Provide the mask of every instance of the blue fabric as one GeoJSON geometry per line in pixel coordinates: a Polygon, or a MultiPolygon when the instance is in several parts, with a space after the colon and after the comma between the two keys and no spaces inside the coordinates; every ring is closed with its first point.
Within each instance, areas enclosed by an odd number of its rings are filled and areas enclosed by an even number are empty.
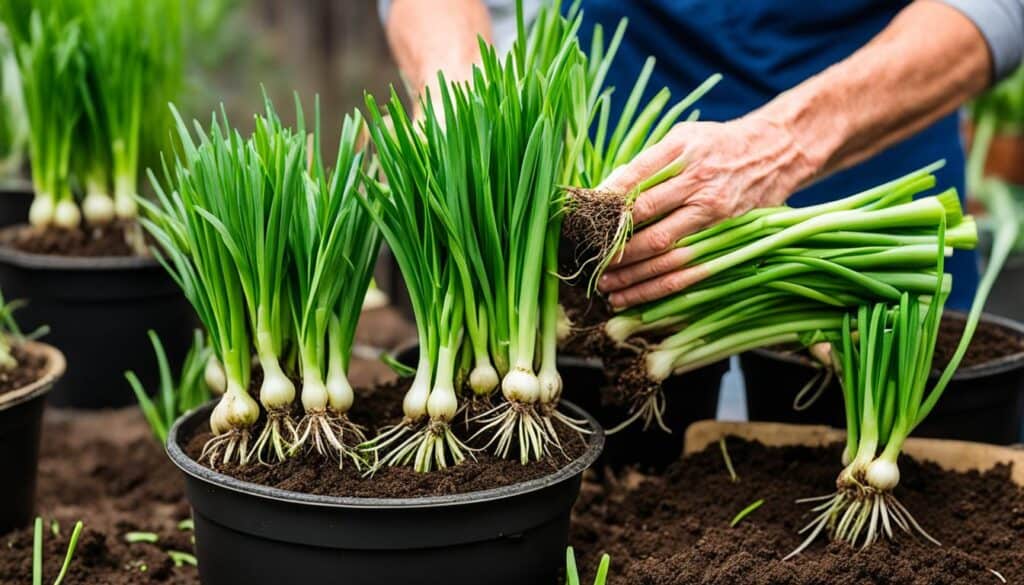
{"type": "MultiPolygon", "coordinates": [[[[656,56],[657,64],[647,89],[647,98],[666,86],[678,100],[713,73],[723,73],[724,79],[698,103],[702,120],[725,121],[737,118],[770,101],[775,96],[850,55],[882,30],[908,2],[899,0],[845,0],[826,2],[787,0],[582,0],[585,21],[580,34],[584,47],[589,46],[594,23],[603,24],[606,40],[624,15],[630,21],[626,34],[607,81],[618,89],[613,95],[614,112],[619,112],[648,55],[656,56]]],[[[943,158],[947,165],[937,173],[939,188],[955,187],[964,197],[964,149],[960,139],[957,115],[950,115],[922,132],[851,169],[841,172],[794,195],[788,202],[798,207],[854,194],[943,158]]],[[[954,290],[946,306],[953,308],[968,308],[978,282],[977,253],[957,251],[947,262],[947,270],[954,275],[954,290]]]]}

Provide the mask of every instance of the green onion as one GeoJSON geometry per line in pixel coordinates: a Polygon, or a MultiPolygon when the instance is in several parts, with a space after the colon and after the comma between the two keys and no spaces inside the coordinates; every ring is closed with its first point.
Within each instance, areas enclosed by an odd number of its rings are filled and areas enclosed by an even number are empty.
{"type": "Polygon", "coordinates": [[[729,526],[734,528],[748,516],[759,508],[764,504],[764,499],[758,499],[743,509],[730,521],[729,526]]]}
{"type": "Polygon", "coordinates": [[[374,98],[367,99],[373,137],[387,184],[371,184],[371,192],[381,207],[373,212],[397,261],[410,292],[419,335],[421,359],[404,403],[406,421],[371,442],[386,464],[410,464],[420,471],[464,459],[464,450],[451,431],[450,420],[460,408],[458,397],[468,382],[472,423],[500,457],[516,452],[523,463],[543,457],[559,444],[555,421],[580,431],[580,424],[557,411],[562,385],[556,366],[558,314],[558,243],[565,202],[556,185],[571,177],[584,146],[592,112],[587,75],[595,75],[575,38],[582,19],[576,11],[563,18],[557,4],[542,10],[529,36],[522,34],[508,57],[500,59],[494,49],[481,43],[481,61],[469,84],[449,84],[441,76],[439,93],[423,100],[424,121],[412,123],[394,91],[388,104],[389,124],[374,98]],[[500,384],[504,400],[494,407],[480,406],[500,384]]]}
{"type": "Polygon", "coordinates": [[[362,460],[354,447],[366,440],[362,429],[348,420],[347,414],[354,400],[354,393],[347,375],[357,320],[369,285],[380,242],[380,234],[363,206],[361,192],[364,155],[356,149],[357,137],[365,125],[357,113],[344,119],[334,172],[328,174],[319,156],[319,123],[317,119],[312,175],[296,214],[289,242],[293,263],[292,311],[302,376],[301,400],[306,415],[300,422],[296,447],[309,443],[321,454],[333,453],[341,463],[348,457],[360,466],[362,460]]]}
{"type": "MultiPolygon", "coordinates": [[[[38,227],[54,226],[71,229],[78,228],[83,215],[90,225],[105,225],[115,218],[133,221],[137,213],[138,167],[146,143],[164,147],[171,119],[163,107],[145,107],[168,103],[177,95],[181,85],[183,55],[181,2],[174,0],[63,0],[39,4],[15,0],[5,0],[0,9],[16,45],[30,131],[30,152],[37,198],[30,212],[30,222],[38,227]],[[73,187],[85,193],[80,212],[71,191],[73,187]]],[[[131,242],[141,246],[141,239],[133,238],[131,242]]]]}
{"type": "Polygon", "coordinates": [[[165,162],[163,171],[167,189],[149,172],[158,199],[156,203],[140,200],[149,215],[141,221],[160,246],[153,251],[174,278],[197,312],[209,335],[211,345],[224,369],[226,389],[211,418],[211,429],[215,437],[204,449],[203,458],[226,463],[234,459],[243,465],[250,461],[250,430],[259,416],[259,405],[249,395],[252,350],[245,291],[241,274],[226,240],[209,217],[225,210],[228,198],[242,196],[234,192],[253,186],[262,189],[262,173],[252,147],[246,147],[239,137],[226,136],[227,120],[212,119],[209,131],[201,134],[198,145],[175,110],[182,149],[172,168],[165,162]]]}
{"type": "Polygon", "coordinates": [[[213,389],[226,389],[211,417],[213,436],[200,457],[214,465],[281,462],[308,446],[323,456],[363,464],[363,454],[354,448],[365,440],[361,429],[346,419],[355,397],[347,375],[357,320],[370,281],[381,238],[370,217],[377,206],[366,202],[363,194],[364,174],[373,175],[356,142],[363,124],[358,115],[344,120],[335,169],[326,170],[320,154],[319,106],[312,140],[306,135],[302,110],[296,99],[298,129],[284,127],[269,100],[265,98],[265,114],[257,117],[253,134],[247,138],[229,127],[226,116],[213,117],[208,131],[196,124],[197,140],[174,110],[181,148],[172,164],[165,162],[163,183],[151,174],[158,201],[140,200],[147,214],[141,221],[160,246],[153,251],[182,288],[208,330],[214,355],[204,363],[204,376],[213,389]],[[258,404],[248,395],[253,355],[262,375],[258,404]],[[299,422],[292,419],[297,379],[302,379],[301,400],[305,413],[299,422]],[[262,411],[265,415],[258,433],[255,427],[262,411]]]}
{"type": "MultiPolygon", "coordinates": [[[[580,585],[580,578],[576,563],[574,550],[570,545],[566,552],[566,585],[580,585]]],[[[610,556],[604,553],[601,558],[594,582],[594,585],[604,585],[607,581],[610,564],[610,556]]]]}
{"type": "Polygon", "coordinates": [[[156,402],[151,398],[134,372],[125,372],[125,376],[137,398],[140,408],[156,439],[162,444],[166,442],[167,434],[171,426],[177,418],[186,412],[202,405],[210,399],[210,389],[204,378],[205,368],[213,354],[211,348],[207,345],[202,332],[198,330],[194,331],[192,343],[186,355],[176,381],[172,376],[169,363],[163,345],[155,331],[150,330],[148,334],[157,360],[159,375],[159,383],[156,402]]]}
{"type": "Polygon", "coordinates": [[[758,209],[682,239],[679,245],[688,251],[688,261],[681,271],[691,285],[679,294],[623,312],[606,322],[605,333],[617,344],[640,345],[630,340],[638,335],[655,336],[658,341],[646,344],[639,363],[622,375],[624,384],[634,389],[634,411],[624,424],[643,419],[645,425],[659,422],[664,405],[660,384],[671,374],[687,372],[749,349],[778,344],[806,345],[839,338],[844,316],[852,308],[876,301],[898,303],[903,293],[929,294],[938,289],[948,294],[951,280],[935,268],[939,260],[956,248],[973,248],[977,239],[974,221],[962,215],[955,191],[947,191],[935,196],[913,199],[934,185],[934,165],[867,191],[822,205],[796,209],[785,207],[758,209]],[[950,229],[937,236],[940,225],[950,229]]]}
{"type": "Polygon", "coordinates": [[[12,36],[20,72],[29,128],[29,148],[35,197],[30,210],[29,222],[38,227],[54,226],[74,229],[80,222],[80,212],[72,196],[70,170],[73,134],[83,110],[80,93],[83,82],[85,69],[80,47],[82,33],[80,23],[62,11],[50,6],[45,10],[35,9],[13,0],[7,0],[0,5],[4,22],[12,36]]]}
{"type": "MultiPolygon", "coordinates": [[[[905,441],[935,406],[963,358],[980,319],[985,302],[1018,234],[1009,192],[998,188],[992,195],[993,209],[1000,222],[989,263],[979,285],[956,351],[933,386],[927,389],[945,301],[949,293],[938,286],[929,297],[903,293],[897,305],[888,302],[859,306],[855,323],[849,314],[844,319],[840,345],[834,348],[834,362],[839,364],[847,419],[847,442],[843,457],[844,468],[837,479],[837,493],[804,501],[814,501],[817,515],[805,529],[810,535],[789,557],[800,553],[826,529],[833,539],[867,547],[883,537],[894,539],[894,526],[908,533],[917,533],[938,544],[892,494],[901,479],[897,462],[905,441]]],[[[936,272],[942,272],[944,258],[939,254],[936,272]]],[[[944,226],[940,226],[938,246],[943,246],[944,226]]]]}

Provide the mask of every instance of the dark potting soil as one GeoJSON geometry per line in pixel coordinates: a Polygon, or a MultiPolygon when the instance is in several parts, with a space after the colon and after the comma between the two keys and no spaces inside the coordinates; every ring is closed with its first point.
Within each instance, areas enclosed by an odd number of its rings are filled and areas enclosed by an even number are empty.
{"type": "MultiPolygon", "coordinates": [[[[255,464],[242,467],[229,465],[217,468],[221,472],[241,480],[296,492],[320,495],[355,497],[397,498],[448,495],[496,488],[539,478],[553,473],[583,453],[586,442],[575,432],[556,424],[564,452],[556,451],[542,460],[523,465],[516,459],[502,459],[483,448],[485,441],[479,439],[474,443],[467,442],[475,429],[466,427],[462,414],[452,423],[458,437],[480,450],[461,464],[428,473],[418,473],[407,467],[384,467],[368,478],[349,461],[340,469],[337,463],[311,452],[272,466],[255,464]]],[[[410,381],[404,380],[359,391],[351,413],[353,421],[371,431],[399,422],[402,418],[401,402],[410,381]]],[[[198,459],[211,435],[205,424],[201,431],[189,439],[185,451],[194,459],[198,459]]]]}
{"type": "MultiPolygon", "coordinates": [[[[997,324],[981,321],[978,325],[967,351],[961,363],[960,368],[985,364],[1012,355],[1024,353],[1024,338],[1020,333],[997,324]]],[[[952,357],[960,340],[966,320],[947,317],[941,322],[933,364],[937,368],[943,368],[952,357]]]]}
{"type": "Polygon", "coordinates": [[[125,231],[140,229],[133,223],[116,222],[108,226],[100,227],[85,226],[79,230],[72,230],[52,228],[43,230],[27,227],[13,231],[4,243],[24,252],[38,254],[83,257],[107,257],[136,256],[135,252],[128,242],[125,231]]]}
{"type": "Polygon", "coordinates": [[[41,378],[46,368],[46,360],[44,356],[27,353],[16,345],[11,347],[11,354],[18,364],[15,368],[9,371],[0,370],[0,396],[28,385],[41,378]]]}
{"type": "MultiPolygon", "coordinates": [[[[75,521],[83,520],[84,528],[64,584],[115,585],[150,583],[169,585],[197,585],[197,569],[187,565],[177,567],[167,551],[192,552],[191,532],[179,529],[177,524],[190,516],[180,472],[172,465],[150,432],[137,409],[127,408],[119,411],[89,412],[72,412],[49,409],[44,420],[37,492],[37,513],[44,518],[44,582],[50,583],[58,574],[75,521]],[[125,534],[132,531],[151,532],[158,536],[158,543],[126,543],[125,534]],[[51,532],[53,521],[59,525],[58,537],[51,532]]],[[[28,527],[0,536],[0,585],[22,585],[32,582],[32,528],[28,527]]]]}
{"type": "Polygon", "coordinates": [[[784,563],[781,559],[803,542],[797,531],[810,520],[809,505],[795,503],[795,499],[832,493],[840,466],[841,446],[772,448],[734,438],[726,441],[739,481],[731,482],[717,444],[676,464],[662,476],[645,476],[633,471],[586,482],[574,512],[571,540],[588,581],[604,551],[612,555],[611,585],[770,584],[882,584],[897,585],[1000,584],[1000,580],[989,570],[998,571],[1010,583],[1024,582],[1024,490],[1009,481],[1009,468],[1002,466],[985,472],[955,473],[905,457],[900,462],[902,477],[895,494],[929,533],[944,544],[940,548],[920,538],[900,533],[897,542],[882,541],[864,551],[822,539],[801,555],[784,563]],[[733,528],[728,525],[739,511],[761,498],[765,503],[733,528]]]}

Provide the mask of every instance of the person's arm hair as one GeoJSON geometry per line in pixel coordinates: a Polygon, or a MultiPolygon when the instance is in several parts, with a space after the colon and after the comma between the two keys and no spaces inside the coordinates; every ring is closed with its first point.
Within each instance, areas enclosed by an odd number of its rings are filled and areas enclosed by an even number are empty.
{"type": "Polygon", "coordinates": [[[873,40],[849,57],[780,96],[749,116],[769,119],[788,128],[796,145],[809,160],[808,176],[801,177],[800,185],[855,164],[920,131],[954,110],[987,87],[993,79],[992,54],[982,33],[974,22],[959,10],[940,2],[922,0],[911,3],[873,40]]]}
{"type": "Polygon", "coordinates": [[[491,24],[488,11],[482,0],[392,0],[383,7],[387,37],[393,54],[411,92],[420,95],[425,89],[436,85],[438,70],[443,71],[449,80],[465,80],[470,78],[473,64],[479,61],[478,35],[491,40],[491,24]]]}

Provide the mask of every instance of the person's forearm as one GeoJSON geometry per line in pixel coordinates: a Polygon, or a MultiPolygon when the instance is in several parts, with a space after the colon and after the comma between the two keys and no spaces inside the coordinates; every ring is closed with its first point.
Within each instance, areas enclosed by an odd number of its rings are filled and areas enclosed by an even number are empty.
{"type": "Polygon", "coordinates": [[[435,85],[438,70],[443,71],[449,80],[464,80],[470,77],[473,65],[479,61],[478,35],[490,41],[491,29],[488,11],[482,0],[394,0],[387,14],[386,27],[388,40],[396,60],[410,90],[418,95],[427,87],[435,85]]]}
{"type": "Polygon", "coordinates": [[[749,116],[780,124],[788,130],[799,153],[800,174],[805,186],[817,179],[857,163],[918,132],[954,110],[990,83],[992,65],[991,58],[983,35],[969,19],[955,9],[937,2],[920,0],[907,7],[871,42],[849,57],[778,97],[749,116]]]}

